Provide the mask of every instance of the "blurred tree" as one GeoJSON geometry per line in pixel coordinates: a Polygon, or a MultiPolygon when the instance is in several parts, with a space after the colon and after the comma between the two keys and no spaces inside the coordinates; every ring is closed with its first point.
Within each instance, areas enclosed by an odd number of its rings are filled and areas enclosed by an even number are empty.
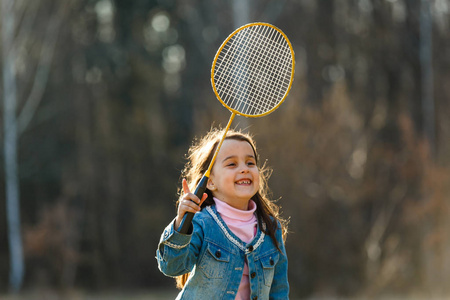
{"type": "Polygon", "coordinates": [[[433,37],[432,22],[431,5],[429,1],[421,0],[420,3],[420,15],[419,19],[420,27],[420,46],[419,51],[420,55],[421,75],[421,93],[423,117],[423,131],[430,144],[431,150],[431,154],[435,156],[436,151],[435,116],[435,111],[433,87],[433,69],[432,58],[433,48],[432,43],[433,37]]]}
{"type": "Polygon", "coordinates": [[[31,4],[16,3],[7,0],[2,2],[2,28],[4,100],[4,150],[7,212],[11,265],[10,282],[12,290],[17,291],[21,288],[24,274],[23,250],[21,232],[20,203],[20,196],[18,166],[18,140],[21,134],[25,131],[34,115],[41,100],[46,86],[51,63],[61,23],[64,17],[64,11],[71,3],[56,7],[55,11],[51,12],[47,27],[44,31],[44,37],[37,49],[40,53],[35,60],[25,57],[21,50],[28,45],[38,41],[38,37],[29,35],[32,26],[36,26],[33,22],[42,2],[36,1],[31,4]],[[29,95],[23,100],[17,97],[17,75],[20,81],[27,81],[20,78],[21,72],[18,64],[34,66],[34,76],[31,80],[32,85],[29,95]],[[16,15],[23,17],[16,25],[16,15]],[[16,114],[18,106],[22,108],[18,116],[16,114]],[[23,55],[17,55],[17,51],[23,55]]]}
{"type": "Polygon", "coordinates": [[[2,16],[2,21],[3,85],[3,92],[4,106],[3,110],[4,128],[4,138],[3,143],[4,149],[4,153],[6,188],[6,197],[10,258],[10,286],[13,291],[17,292],[21,287],[24,275],[23,246],[22,247],[19,195],[19,189],[17,153],[18,136],[17,127],[16,109],[17,105],[16,76],[16,69],[15,65],[16,59],[16,48],[14,39],[15,33],[15,18],[14,1],[10,1],[4,0],[1,8],[2,16]]]}

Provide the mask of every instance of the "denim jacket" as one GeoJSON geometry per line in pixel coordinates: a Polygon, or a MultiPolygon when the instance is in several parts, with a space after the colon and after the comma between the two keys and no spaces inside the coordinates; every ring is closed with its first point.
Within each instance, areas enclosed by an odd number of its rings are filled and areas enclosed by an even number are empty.
{"type": "Polygon", "coordinates": [[[216,210],[215,205],[212,205],[195,214],[193,220],[193,232],[189,234],[182,234],[174,230],[173,221],[166,227],[161,237],[157,252],[158,267],[165,275],[173,277],[191,272],[188,280],[176,299],[235,299],[242,276],[245,260],[248,264],[251,294],[250,299],[258,300],[269,299],[289,299],[289,287],[287,275],[288,262],[280,227],[276,232],[276,236],[281,252],[275,246],[270,237],[266,235],[258,228],[256,235],[252,241],[247,244],[241,241],[227,226],[216,210]]]}

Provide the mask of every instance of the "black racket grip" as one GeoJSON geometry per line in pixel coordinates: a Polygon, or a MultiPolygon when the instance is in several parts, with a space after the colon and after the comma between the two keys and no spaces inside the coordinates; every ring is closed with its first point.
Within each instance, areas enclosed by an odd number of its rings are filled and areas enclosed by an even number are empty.
{"type": "MultiPolygon", "coordinates": [[[[183,234],[189,233],[188,232],[190,227],[195,213],[187,212],[184,216],[179,229],[178,231],[183,234]]],[[[209,177],[205,176],[203,176],[201,180],[197,186],[194,193],[201,200],[206,188],[209,177]]]]}

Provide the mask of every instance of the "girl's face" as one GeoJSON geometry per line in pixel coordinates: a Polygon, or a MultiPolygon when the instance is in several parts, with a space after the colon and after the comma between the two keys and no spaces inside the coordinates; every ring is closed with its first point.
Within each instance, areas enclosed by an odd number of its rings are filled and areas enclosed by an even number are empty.
{"type": "Polygon", "coordinates": [[[259,170],[256,164],[256,160],[255,155],[251,146],[248,142],[231,139],[225,139],[219,152],[211,172],[207,187],[212,192],[213,196],[225,202],[231,206],[243,210],[247,210],[250,198],[256,194],[259,188],[259,170]]]}

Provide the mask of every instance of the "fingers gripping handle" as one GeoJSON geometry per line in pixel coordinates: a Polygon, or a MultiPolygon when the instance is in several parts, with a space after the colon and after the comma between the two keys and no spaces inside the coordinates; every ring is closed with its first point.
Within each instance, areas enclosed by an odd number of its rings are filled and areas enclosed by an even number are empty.
{"type": "MultiPolygon", "coordinates": [[[[187,234],[190,228],[194,214],[189,212],[184,215],[182,222],[181,221],[179,232],[185,234],[187,234]]],[[[209,178],[205,175],[204,175],[199,183],[196,188],[194,194],[200,199],[202,199],[202,197],[206,189],[207,182],[209,178]]]]}

